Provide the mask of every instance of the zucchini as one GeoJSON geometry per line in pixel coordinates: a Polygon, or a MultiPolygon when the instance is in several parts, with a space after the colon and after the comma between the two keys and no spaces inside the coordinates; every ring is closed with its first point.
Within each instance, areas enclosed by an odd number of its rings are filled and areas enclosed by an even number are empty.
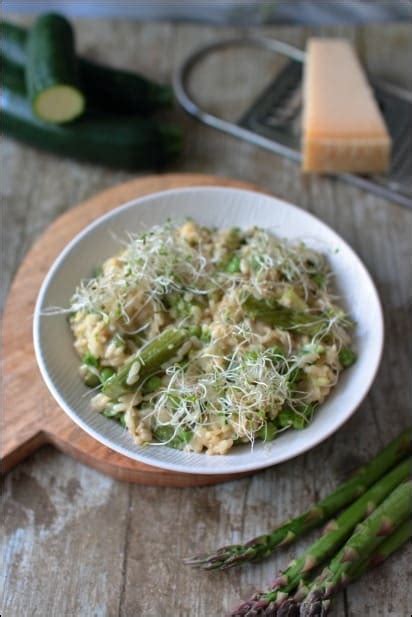
{"type": "Polygon", "coordinates": [[[119,113],[131,114],[136,113],[147,115],[157,109],[171,106],[173,99],[172,90],[170,86],[156,84],[139,75],[128,71],[110,68],[82,58],[79,64],[80,78],[88,103],[97,109],[119,113]]]}
{"type": "Polygon", "coordinates": [[[161,124],[149,118],[130,117],[99,113],[87,113],[74,123],[60,125],[44,122],[34,114],[26,95],[24,72],[21,68],[4,58],[0,58],[2,68],[1,75],[0,115],[3,133],[36,147],[76,159],[89,161],[123,169],[142,169],[159,168],[177,155],[181,148],[182,137],[180,129],[175,126],[161,124]]]}
{"type": "MultiPolygon", "coordinates": [[[[79,78],[82,90],[86,98],[88,106],[105,111],[123,114],[132,114],[136,113],[147,115],[161,108],[170,107],[173,101],[172,88],[167,85],[160,85],[138,74],[127,71],[111,68],[80,57],[78,61],[79,78]]],[[[0,53],[7,59],[25,68],[27,60],[27,52],[26,48],[28,35],[26,30],[19,26],[2,20],[0,24],[0,53]]]]}
{"type": "Polygon", "coordinates": [[[26,43],[27,45],[27,33],[26,29],[15,24],[3,21],[0,21],[0,53],[2,57],[24,68],[27,60],[26,43]]]}
{"type": "Polygon", "coordinates": [[[34,110],[38,117],[48,122],[57,123],[69,122],[82,114],[85,107],[85,100],[79,85],[77,61],[75,53],[73,29],[66,19],[56,14],[50,13],[39,17],[30,31],[27,44],[26,82],[28,94],[34,110]]]}

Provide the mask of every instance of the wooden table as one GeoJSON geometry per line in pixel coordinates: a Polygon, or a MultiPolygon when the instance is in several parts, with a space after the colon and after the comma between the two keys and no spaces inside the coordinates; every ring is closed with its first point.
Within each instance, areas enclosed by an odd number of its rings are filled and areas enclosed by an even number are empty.
{"type": "MultiPolygon", "coordinates": [[[[410,390],[411,278],[412,212],[342,183],[314,177],[304,180],[293,163],[199,125],[181,112],[175,112],[187,132],[186,152],[174,169],[219,174],[251,181],[321,217],[350,243],[366,263],[379,288],[385,312],[387,332],[383,363],[371,392],[354,417],[337,434],[307,454],[249,478],[207,488],[185,489],[150,488],[119,483],[79,464],[47,446],[8,475],[3,483],[2,516],[5,532],[2,536],[4,583],[0,609],[2,616],[111,617],[218,617],[254,589],[270,582],[275,572],[295,553],[296,548],[281,550],[267,562],[222,575],[204,575],[181,565],[181,558],[194,551],[252,537],[307,506],[330,489],[407,425],[411,395],[410,390]]],[[[37,236],[59,214],[80,200],[133,175],[65,160],[4,140],[1,147],[2,197],[6,212],[4,220],[3,297],[20,261],[37,236]]],[[[144,24],[108,21],[84,21],[76,24],[79,48],[96,57],[110,60],[121,66],[137,67],[160,79],[167,79],[184,56],[196,45],[234,31],[189,25],[144,24]]],[[[332,615],[366,617],[411,615],[412,595],[406,586],[412,562],[405,551],[338,597],[332,615]]],[[[343,34],[354,40],[368,68],[411,88],[412,26],[404,25],[370,27],[360,30],[333,28],[322,32],[343,34]]],[[[216,107],[219,103],[229,114],[237,99],[242,100],[243,82],[221,95],[210,82],[217,66],[212,60],[205,68],[197,89],[216,107]]],[[[302,46],[310,31],[291,28],[269,28],[267,32],[283,40],[302,46]]],[[[249,62],[251,78],[258,79],[265,67],[245,57],[244,63],[249,62]]],[[[223,86],[229,77],[222,66],[218,82],[223,86]]],[[[299,550],[309,542],[310,538],[300,541],[299,550]]]]}

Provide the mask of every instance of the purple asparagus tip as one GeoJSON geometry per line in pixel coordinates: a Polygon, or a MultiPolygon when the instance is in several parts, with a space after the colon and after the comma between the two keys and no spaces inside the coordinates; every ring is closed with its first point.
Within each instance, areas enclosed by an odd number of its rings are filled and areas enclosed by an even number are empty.
{"type": "Polygon", "coordinates": [[[267,615],[265,611],[268,607],[268,601],[263,599],[259,599],[258,594],[250,599],[244,602],[235,609],[230,615],[230,617],[261,617],[265,616],[269,617],[270,614],[267,615]]]}
{"type": "Polygon", "coordinates": [[[324,598],[323,593],[319,590],[313,590],[302,603],[300,607],[300,617],[323,617],[327,614],[325,612],[324,601],[323,603],[324,598]]]}
{"type": "Polygon", "coordinates": [[[299,617],[299,605],[292,599],[288,599],[279,607],[277,613],[277,617],[299,617]]]}

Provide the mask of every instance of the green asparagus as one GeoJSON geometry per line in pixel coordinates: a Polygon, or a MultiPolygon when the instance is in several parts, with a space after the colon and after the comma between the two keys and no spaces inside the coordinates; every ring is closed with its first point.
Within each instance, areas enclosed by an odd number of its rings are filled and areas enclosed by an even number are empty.
{"type": "Polygon", "coordinates": [[[412,503],[412,480],[397,487],[389,496],[356,530],[344,546],[330,563],[313,585],[310,586],[310,590],[300,607],[300,617],[313,617],[327,614],[329,607],[330,598],[341,586],[349,583],[366,559],[372,556],[377,547],[382,543],[384,537],[389,536],[393,531],[407,520],[410,515],[412,503]]]}
{"type": "Polygon", "coordinates": [[[160,369],[162,365],[172,359],[188,338],[187,330],[172,327],[165,330],[157,337],[149,342],[140,350],[135,355],[122,369],[104,382],[102,390],[104,394],[111,398],[115,399],[129,391],[131,386],[160,369]]]}
{"type": "Polygon", "coordinates": [[[362,561],[352,573],[352,580],[356,580],[362,576],[366,572],[370,569],[379,565],[389,557],[394,552],[409,540],[412,536],[412,520],[407,520],[402,524],[389,536],[381,543],[373,554],[362,561]]]}
{"type": "Polygon", "coordinates": [[[258,319],[273,327],[277,327],[286,330],[292,330],[300,334],[317,335],[328,322],[328,318],[323,315],[316,315],[301,311],[294,310],[286,307],[275,301],[270,301],[256,298],[252,296],[248,296],[243,304],[246,311],[254,319],[258,319]]]}
{"type": "Polygon", "coordinates": [[[290,543],[312,529],[321,525],[339,510],[353,501],[362,494],[375,482],[398,462],[403,459],[411,447],[412,429],[407,429],[401,434],[364,467],[358,470],[356,474],[330,494],[302,515],[287,521],[277,527],[271,532],[257,537],[244,544],[234,544],[223,547],[212,553],[192,557],[185,560],[186,564],[208,570],[217,569],[224,569],[240,565],[245,562],[259,560],[268,556],[280,545],[290,543]]]}
{"type": "MultiPolygon", "coordinates": [[[[376,550],[370,557],[359,563],[358,567],[352,572],[351,577],[347,579],[346,584],[349,584],[357,580],[369,570],[379,565],[389,557],[412,537],[412,520],[405,520],[393,533],[383,540],[376,550]]],[[[300,606],[308,594],[309,590],[308,586],[302,585],[294,596],[286,600],[276,612],[276,617],[297,617],[300,613],[300,606]]],[[[325,614],[329,607],[325,601],[320,607],[324,612],[320,614],[325,614]]]]}
{"type": "Polygon", "coordinates": [[[292,591],[298,587],[308,574],[328,557],[334,554],[350,535],[356,526],[366,517],[397,487],[409,477],[411,459],[407,459],[401,463],[377,482],[362,496],[355,501],[350,507],[343,511],[336,520],[329,521],[324,534],[316,541],[298,558],[292,561],[287,567],[277,578],[269,591],[256,595],[249,601],[245,603],[244,612],[239,611],[236,615],[250,615],[254,603],[263,606],[279,608],[292,591]]]}

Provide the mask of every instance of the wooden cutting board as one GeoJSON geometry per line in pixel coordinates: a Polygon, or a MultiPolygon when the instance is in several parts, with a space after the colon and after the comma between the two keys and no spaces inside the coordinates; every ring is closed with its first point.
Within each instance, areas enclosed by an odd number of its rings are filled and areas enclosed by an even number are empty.
{"type": "Polygon", "coordinates": [[[84,463],[121,480],[143,484],[182,487],[208,485],[243,476],[248,474],[219,476],[190,474],[168,471],[146,465],[123,456],[99,443],[77,426],[58,406],[49,393],[41,378],[34,355],[32,336],[32,316],[37,295],[44,277],[52,263],[67,243],[84,227],[110,210],[132,199],[156,192],[173,188],[193,186],[227,186],[259,191],[254,185],[235,180],[198,174],[169,174],[151,176],[135,179],[107,190],[71,209],[56,220],[39,239],[26,256],[15,277],[6,304],[3,321],[3,408],[0,452],[2,472],[6,472],[44,444],[51,444],[84,463]]]}

